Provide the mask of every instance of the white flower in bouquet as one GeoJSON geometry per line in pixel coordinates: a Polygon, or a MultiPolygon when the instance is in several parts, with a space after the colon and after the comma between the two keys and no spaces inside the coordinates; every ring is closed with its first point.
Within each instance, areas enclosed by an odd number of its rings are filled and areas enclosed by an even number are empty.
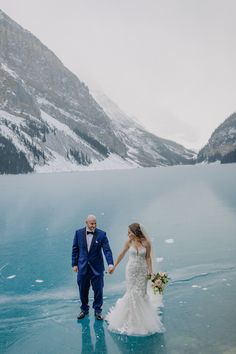
{"type": "Polygon", "coordinates": [[[160,272],[156,274],[154,274],[151,276],[149,276],[149,280],[150,279],[152,283],[152,287],[155,295],[157,292],[161,294],[163,293],[165,287],[170,279],[168,276],[169,275],[165,272],[160,272]]]}

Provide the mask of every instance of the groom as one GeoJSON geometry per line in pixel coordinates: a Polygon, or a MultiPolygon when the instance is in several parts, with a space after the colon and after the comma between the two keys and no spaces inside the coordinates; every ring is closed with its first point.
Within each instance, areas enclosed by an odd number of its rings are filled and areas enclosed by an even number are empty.
{"type": "Polygon", "coordinates": [[[94,294],[94,298],[93,307],[96,319],[103,320],[102,312],[104,277],[104,265],[102,251],[103,250],[108,266],[108,273],[111,273],[113,268],[113,261],[112,252],[109,245],[108,239],[105,232],[97,228],[96,227],[96,217],[93,215],[88,215],[86,222],[86,227],[78,230],[75,233],[72,250],[72,265],[74,272],[77,272],[77,281],[79,289],[81,304],[81,311],[77,318],[80,320],[86,316],[89,312],[88,298],[90,286],[91,283],[94,294]]]}

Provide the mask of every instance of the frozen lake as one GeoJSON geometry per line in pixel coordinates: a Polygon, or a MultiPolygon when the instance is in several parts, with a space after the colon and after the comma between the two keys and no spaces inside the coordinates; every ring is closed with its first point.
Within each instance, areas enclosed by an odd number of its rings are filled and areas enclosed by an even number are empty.
{"type": "MultiPolygon", "coordinates": [[[[9,176],[0,176],[0,353],[46,354],[51,353],[141,353],[190,354],[236,354],[236,256],[236,164],[214,165],[189,166],[111,171],[86,172],[9,176]],[[75,229],[83,227],[85,216],[90,213],[97,215],[98,227],[107,231],[114,257],[118,254],[127,236],[127,226],[134,221],[143,223],[153,240],[157,269],[168,272],[172,279],[164,295],[163,322],[167,332],[144,338],[120,336],[109,333],[105,322],[94,321],[92,310],[89,317],[78,323],[76,317],[80,309],[76,279],[71,267],[71,248],[75,229]]],[[[125,259],[114,275],[105,275],[104,303],[103,314],[124,293],[125,259]]]]}

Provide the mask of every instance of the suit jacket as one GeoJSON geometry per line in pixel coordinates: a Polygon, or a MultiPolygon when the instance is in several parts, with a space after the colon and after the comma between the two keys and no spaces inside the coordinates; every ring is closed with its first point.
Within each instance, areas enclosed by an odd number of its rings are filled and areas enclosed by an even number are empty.
{"type": "Polygon", "coordinates": [[[90,266],[94,274],[98,275],[104,272],[104,264],[102,252],[103,251],[108,265],[113,264],[112,252],[109,245],[108,239],[105,232],[101,230],[96,228],[91,244],[89,252],[87,248],[86,231],[86,227],[78,230],[75,233],[72,249],[72,266],[78,266],[79,272],[81,274],[85,274],[87,270],[87,266],[90,266]]]}

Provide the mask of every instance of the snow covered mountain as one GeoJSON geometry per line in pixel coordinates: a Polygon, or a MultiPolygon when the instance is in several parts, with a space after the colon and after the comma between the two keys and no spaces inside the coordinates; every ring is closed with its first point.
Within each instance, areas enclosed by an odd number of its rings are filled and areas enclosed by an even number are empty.
{"type": "Polygon", "coordinates": [[[219,161],[222,163],[227,163],[236,162],[236,113],[234,113],[226,119],[222,124],[218,126],[211,136],[208,142],[198,153],[197,162],[212,162],[219,161]]]}
{"type": "Polygon", "coordinates": [[[116,135],[126,146],[128,148],[127,153],[128,157],[139,165],[145,167],[163,165],[190,164],[194,163],[195,152],[192,151],[185,148],[181,145],[169,140],[161,138],[149,132],[140,124],[126,114],[109,98],[105,94],[98,90],[92,88],[91,92],[96,101],[97,101],[111,119],[112,126],[116,135]]]}
{"type": "Polygon", "coordinates": [[[0,10],[0,173],[12,173],[68,171],[83,169],[127,168],[137,166],[141,167],[192,163],[195,153],[174,142],[162,139],[148,132],[125,114],[113,103],[107,97],[103,99],[98,97],[94,99],[87,86],[65,67],[55,54],[51,51],[29,32],[20,26],[0,10]]]}

